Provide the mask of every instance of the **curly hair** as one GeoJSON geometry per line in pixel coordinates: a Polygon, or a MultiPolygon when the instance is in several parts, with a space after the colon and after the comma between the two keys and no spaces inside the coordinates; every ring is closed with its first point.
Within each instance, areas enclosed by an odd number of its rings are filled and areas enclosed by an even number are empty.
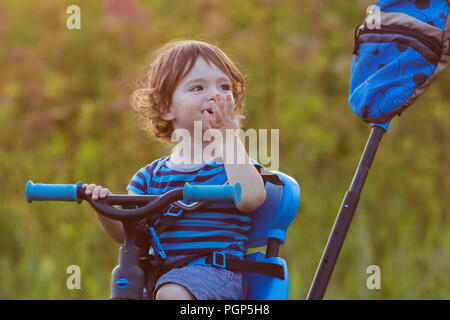
{"type": "Polygon", "coordinates": [[[164,120],[161,116],[169,111],[171,104],[173,94],[177,86],[192,69],[196,61],[197,57],[201,56],[206,61],[215,65],[228,76],[232,84],[232,92],[235,102],[235,114],[240,114],[244,102],[246,86],[243,76],[227,56],[216,46],[203,41],[191,40],[175,40],[167,43],[154,53],[148,71],[137,80],[135,87],[130,99],[131,105],[138,115],[143,124],[143,130],[154,135],[158,139],[164,141],[170,141],[173,130],[172,122],[164,120]]]}

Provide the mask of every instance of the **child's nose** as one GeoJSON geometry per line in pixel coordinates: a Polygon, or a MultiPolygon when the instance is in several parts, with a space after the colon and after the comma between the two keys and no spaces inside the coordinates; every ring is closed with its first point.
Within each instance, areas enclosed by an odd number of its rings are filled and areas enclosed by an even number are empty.
{"type": "Polygon", "coordinates": [[[217,96],[223,94],[216,88],[210,88],[210,90],[208,92],[208,102],[211,101],[217,102],[217,96]]]}
{"type": "Polygon", "coordinates": [[[209,95],[208,103],[210,101],[218,102],[217,101],[218,97],[220,96],[225,97],[220,92],[216,90],[216,91],[209,95]]]}

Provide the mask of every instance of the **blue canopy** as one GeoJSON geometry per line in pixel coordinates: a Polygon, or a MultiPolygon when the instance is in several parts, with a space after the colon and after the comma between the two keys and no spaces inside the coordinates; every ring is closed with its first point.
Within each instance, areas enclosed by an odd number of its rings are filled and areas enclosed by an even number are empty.
{"type": "Polygon", "coordinates": [[[349,103],[353,112],[366,122],[382,124],[390,121],[395,115],[399,115],[421,95],[422,95],[434,79],[446,66],[450,58],[450,36],[449,1],[445,0],[422,1],[400,0],[379,0],[376,5],[372,6],[363,24],[355,29],[355,44],[351,70],[351,76],[349,98],[349,103]]]}

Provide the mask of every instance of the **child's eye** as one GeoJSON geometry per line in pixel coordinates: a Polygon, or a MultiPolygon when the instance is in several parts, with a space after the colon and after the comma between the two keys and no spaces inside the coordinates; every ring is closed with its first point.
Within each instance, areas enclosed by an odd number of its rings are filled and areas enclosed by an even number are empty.
{"type": "Polygon", "coordinates": [[[221,86],[223,89],[228,91],[231,90],[231,86],[229,84],[225,84],[221,86]]]}
{"type": "Polygon", "coordinates": [[[192,88],[191,91],[199,91],[195,89],[197,89],[201,90],[202,88],[202,86],[196,86],[192,88]]]}

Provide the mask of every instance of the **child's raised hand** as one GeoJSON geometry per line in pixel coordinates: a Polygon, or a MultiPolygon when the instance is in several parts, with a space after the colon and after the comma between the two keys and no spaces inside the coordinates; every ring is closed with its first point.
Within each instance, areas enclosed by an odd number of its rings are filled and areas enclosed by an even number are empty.
{"type": "Polygon", "coordinates": [[[223,97],[219,92],[216,96],[216,102],[212,101],[209,102],[211,107],[214,114],[214,117],[206,112],[205,114],[208,118],[210,126],[224,131],[227,129],[232,129],[236,130],[240,128],[241,121],[245,120],[245,116],[240,115],[233,119],[235,106],[233,97],[231,93],[229,93],[223,97]]]}
{"type": "Polygon", "coordinates": [[[88,195],[92,194],[92,199],[94,200],[101,199],[105,199],[108,194],[112,194],[111,193],[107,188],[103,188],[102,186],[93,184],[84,184],[81,186],[84,190],[85,188],[85,193],[88,195]]]}

